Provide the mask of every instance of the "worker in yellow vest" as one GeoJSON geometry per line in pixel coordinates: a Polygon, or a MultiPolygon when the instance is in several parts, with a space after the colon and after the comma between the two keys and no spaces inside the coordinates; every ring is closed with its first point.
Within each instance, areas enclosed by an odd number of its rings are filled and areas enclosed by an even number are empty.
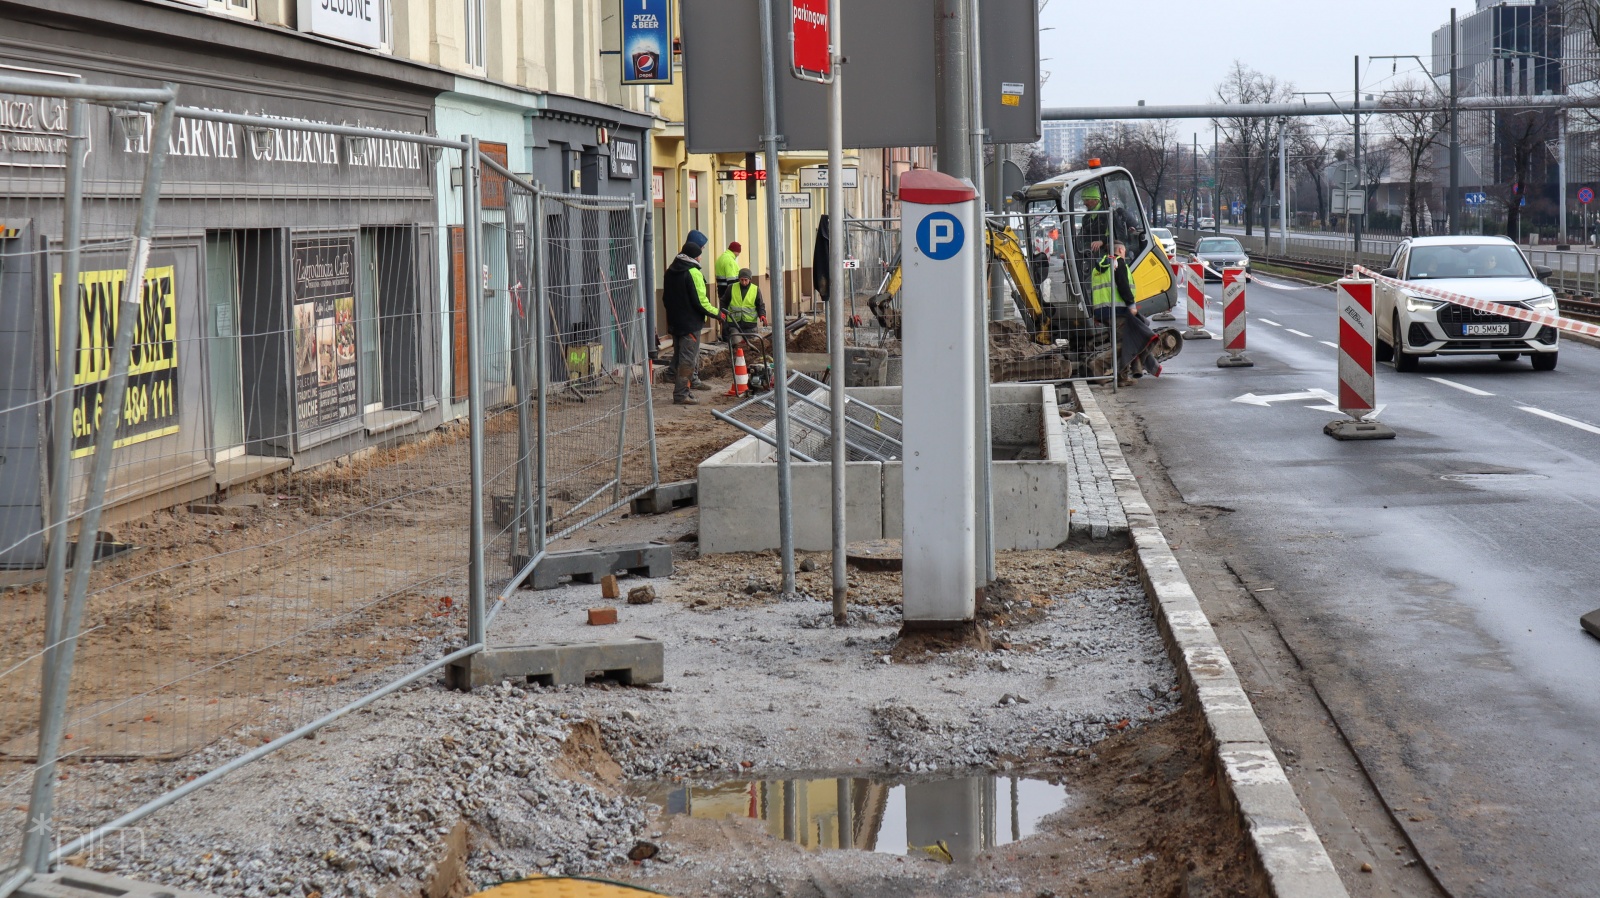
{"type": "MultiPolygon", "coordinates": [[[[725,251],[718,256],[714,263],[713,273],[715,280],[715,293],[720,309],[728,309],[729,294],[740,269],[737,257],[742,250],[741,243],[732,240],[728,245],[725,251]]],[[[724,327],[723,338],[727,338],[728,328],[724,327]]]]}
{"type": "Polygon", "coordinates": [[[733,281],[729,290],[724,327],[729,335],[729,346],[736,346],[741,341],[739,335],[759,333],[758,327],[767,324],[765,307],[757,284],[753,282],[752,272],[747,268],[737,270],[737,280],[733,281]]]}

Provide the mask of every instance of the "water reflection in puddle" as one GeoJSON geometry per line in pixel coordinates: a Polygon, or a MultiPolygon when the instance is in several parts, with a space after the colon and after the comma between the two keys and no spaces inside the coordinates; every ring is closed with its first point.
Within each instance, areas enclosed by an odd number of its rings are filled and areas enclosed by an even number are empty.
{"type": "Polygon", "coordinates": [[[904,782],[847,777],[782,780],[737,780],[711,786],[661,785],[646,790],[645,796],[672,814],[717,820],[732,816],[759,820],[769,835],[810,848],[846,848],[959,862],[971,861],[987,849],[1015,842],[1036,832],[1042,819],[1066,807],[1067,788],[1043,780],[1014,777],[974,776],[939,780],[904,782]]]}

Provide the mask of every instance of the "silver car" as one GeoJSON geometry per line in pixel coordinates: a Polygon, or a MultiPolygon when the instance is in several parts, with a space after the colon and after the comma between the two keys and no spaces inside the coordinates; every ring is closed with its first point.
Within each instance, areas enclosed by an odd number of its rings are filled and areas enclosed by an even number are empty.
{"type": "MultiPolygon", "coordinates": [[[[1493,355],[1508,363],[1527,355],[1537,371],[1555,370],[1558,361],[1559,337],[1557,329],[1438,300],[1418,291],[1379,282],[1374,290],[1378,361],[1393,361],[1396,371],[1415,371],[1421,357],[1445,355],[1493,355]]],[[[1445,236],[1412,238],[1401,244],[1383,275],[1479,299],[1553,313],[1558,307],[1552,291],[1541,279],[1549,271],[1533,269],[1517,245],[1506,237],[1445,236]]]]}
{"type": "Polygon", "coordinates": [[[1250,266],[1249,257],[1237,239],[1226,236],[1211,236],[1199,238],[1193,258],[1205,264],[1204,277],[1206,281],[1221,281],[1224,268],[1242,268],[1248,273],[1250,266]]]}

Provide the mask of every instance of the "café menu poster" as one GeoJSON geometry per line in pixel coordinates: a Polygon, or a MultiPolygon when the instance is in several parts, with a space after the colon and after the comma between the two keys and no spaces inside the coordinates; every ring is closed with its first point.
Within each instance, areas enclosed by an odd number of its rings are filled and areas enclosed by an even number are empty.
{"type": "Polygon", "coordinates": [[[360,411],[357,375],[356,327],[354,302],[356,242],[354,237],[320,237],[294,240],[292,244],[292,340],[296,430],[301,436],[358,418],[360,411]]]}

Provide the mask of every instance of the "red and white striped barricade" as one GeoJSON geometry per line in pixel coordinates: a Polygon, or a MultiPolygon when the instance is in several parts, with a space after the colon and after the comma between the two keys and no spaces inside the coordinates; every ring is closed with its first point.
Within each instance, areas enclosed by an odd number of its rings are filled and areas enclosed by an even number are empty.
{"type": "Polygon", "coordinates": [[[1338,394],[1337,407],[1350,418],[1328,422],[1323,431],[1338,440],[1394,439],[1395,432],[1390,428],[1369,418],[1378,412],[1375,393],[1375,319],[1373,307],[1373,280],[1367,279],[1343,278],[1336,283],[1336,306],[1339,322],[1338,394]]]}
{"type": "Polygon", "coordinates": [[[1218,359],[1217,366],[1222,368],[1253,367],[1253,362],[1244,355],[1246,344],[1246,305],[1245,288],[1246,282],[1244,268],[1224,268],[1222,292],[1225,354],[1218,359]]]}
{"type": "Polygon", "coordinates": [[[1212,334],[1205,329],[1205,316],[1204,263],[1192,261],[1186,265],[1187,318],[1188,328],[1183,334],[1183,338],[1191,340],[1212,339],[1212,334]]]}
{"type": "Polygon", "coordinates": [[[1409,292],[1415,293],[1477,310],[1554,328],[1561,331],[1600,337],[1600,325],[1563,317],[1557,312],[1546,312],[1479,299],[1437,288],[1421,282],[1409,281],[1386,277],[1361,266],[1355,266],[1354,270],[1367,278],[1402,288],[1409,292]]]}
{"type": "Polygon", "coordinates": [[[1184,301],[1186,293],[1184,286],[1185,280],[1183,264],[1174,259],[1169,260],[1173,286],[1173,294],[1174,304],[1171,308],[1151,316],[1151,320],[1158,321],[1171,321],[1176,320],[1174,313],[1178,303],[1184,301]]]}

